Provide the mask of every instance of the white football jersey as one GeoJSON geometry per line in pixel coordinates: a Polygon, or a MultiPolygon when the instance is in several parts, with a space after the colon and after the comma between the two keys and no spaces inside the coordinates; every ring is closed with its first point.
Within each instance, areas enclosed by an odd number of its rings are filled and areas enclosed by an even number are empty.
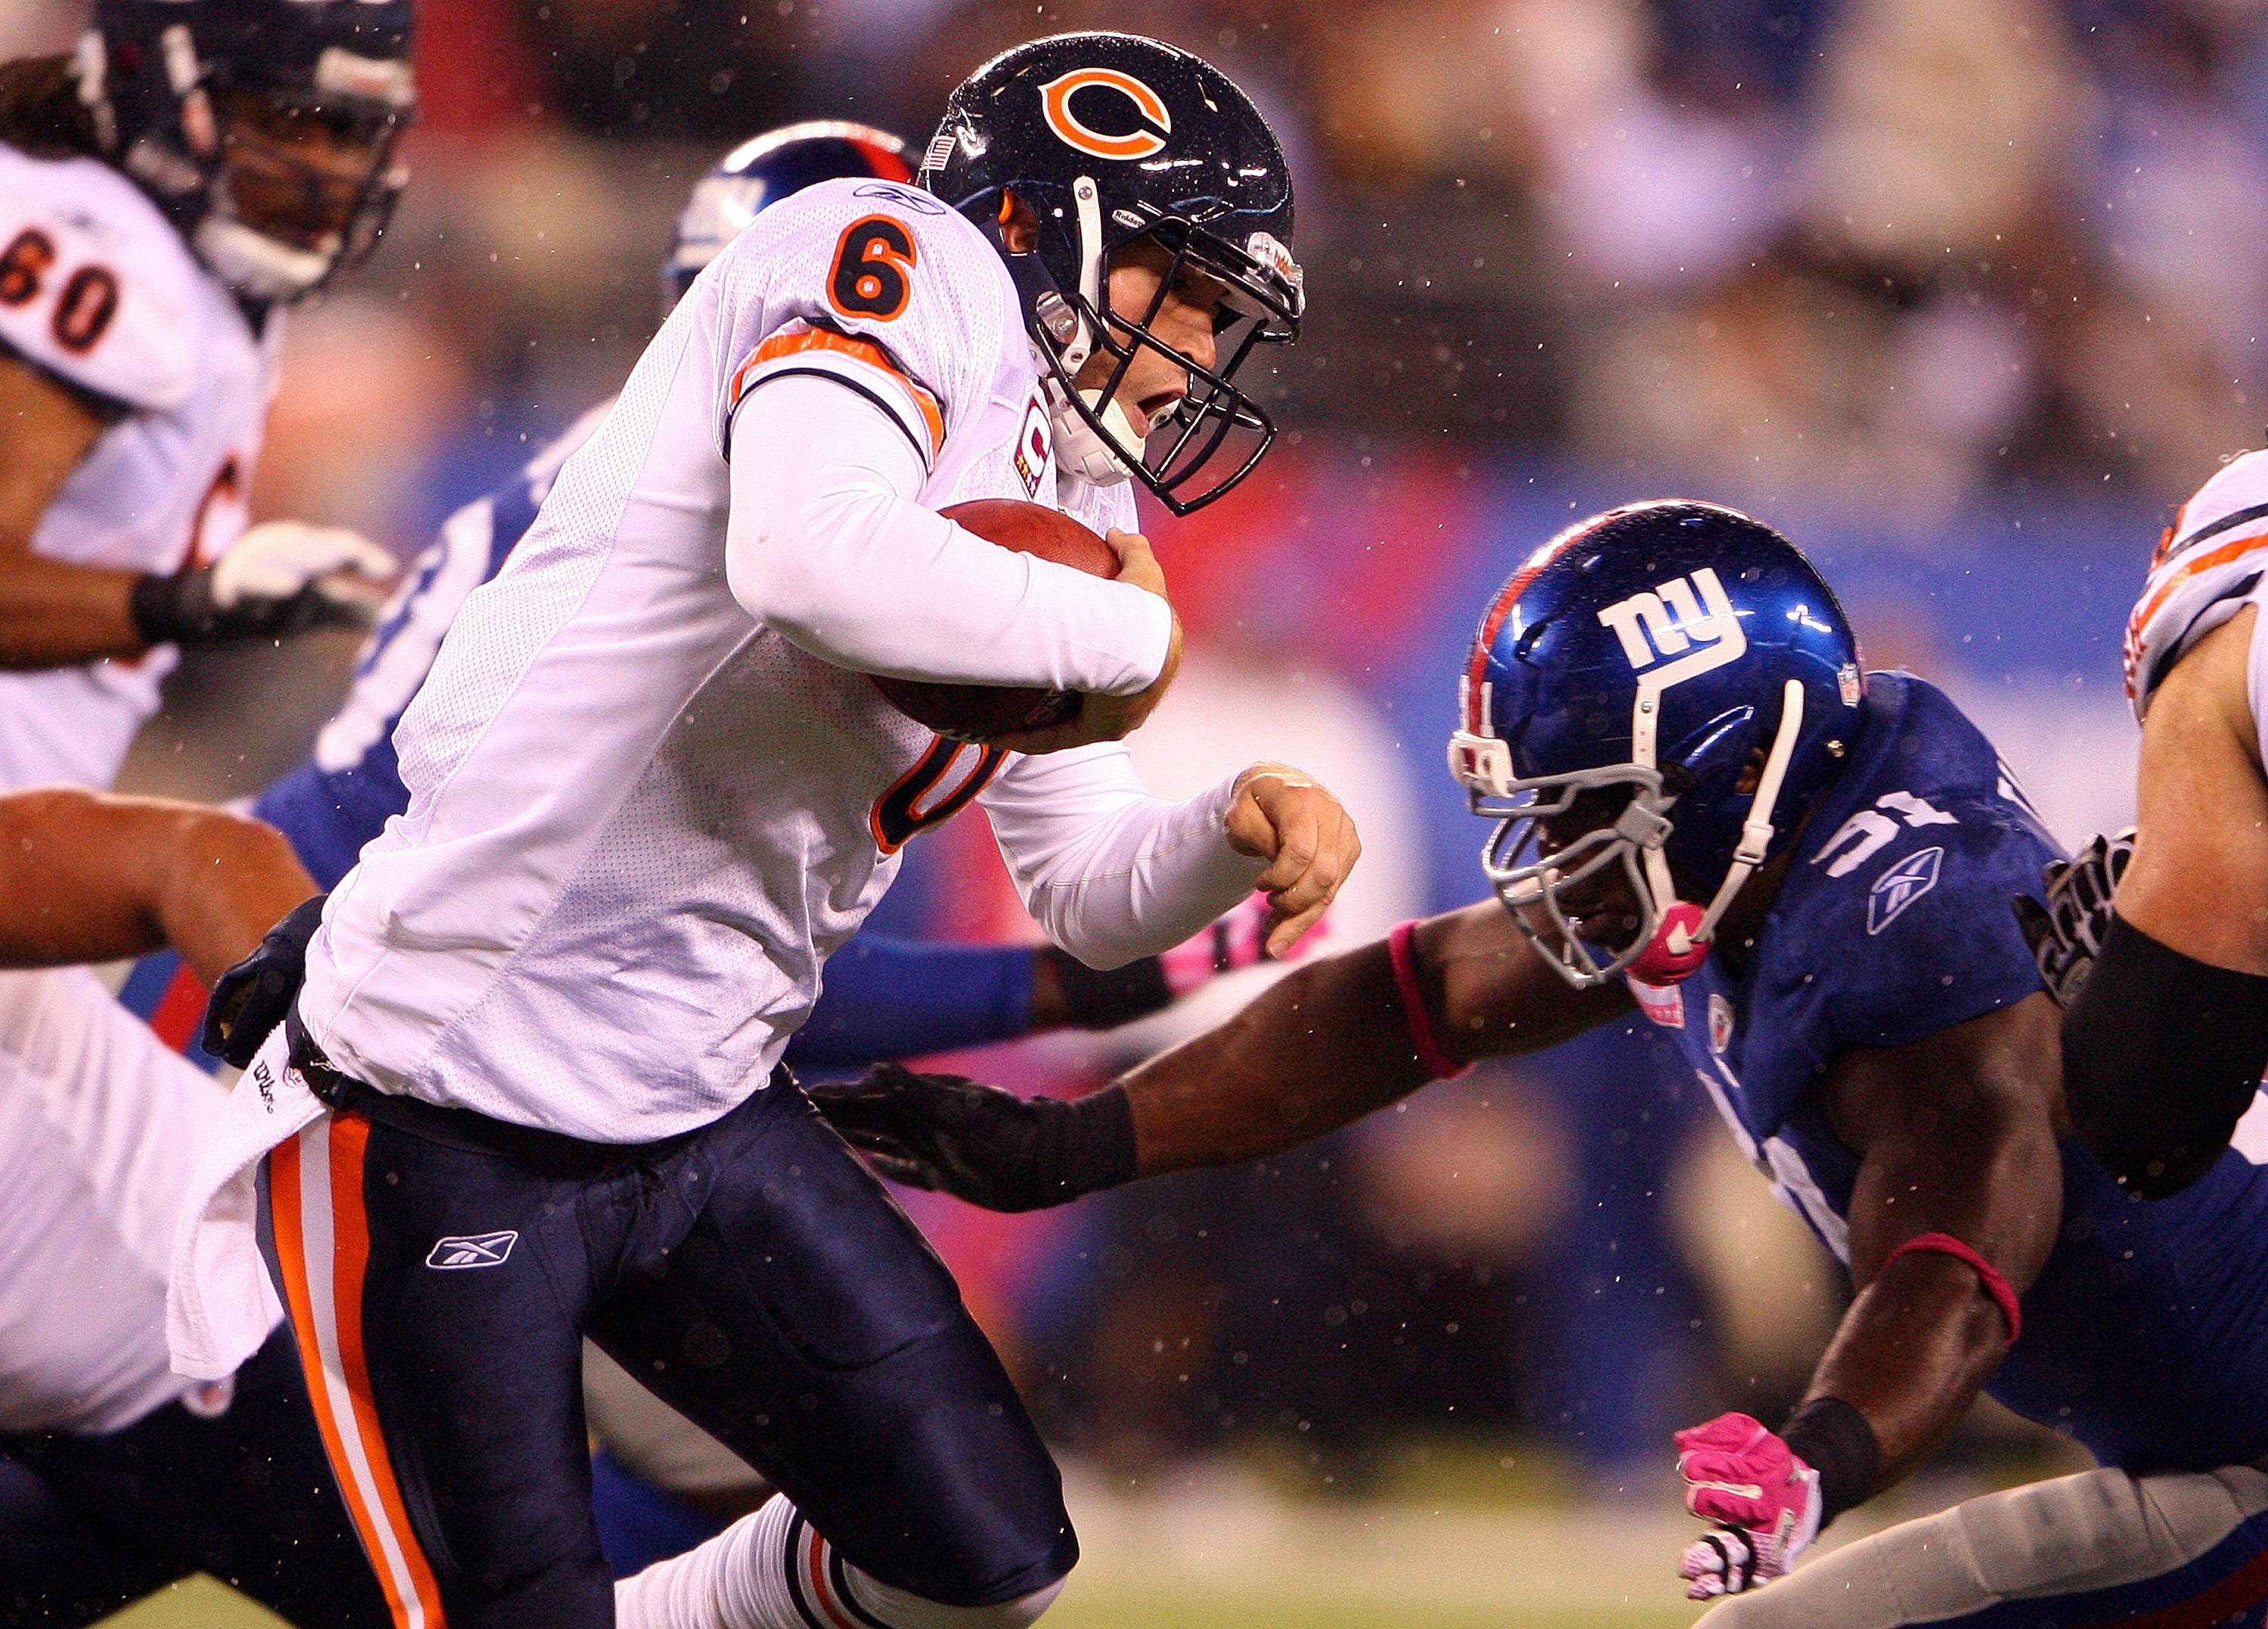
{"type": "MultiPolygon", "coordinates": [[[[1206,874],[1160,889],[1179,908],[1140,921],[1172,943],[1239,899],[1259,867],[1230,852],[1219,828],[1226,791],[1186,806],[1172,830],[1131,808],[1140,791],[1116,746],[1028,759],[941,741],[889,706],[863,674],[824,663],[744,610],[725,579],[732,416],[750,391],[780,374],[822,373],[881,408],[923,461],[924,510],[981,497],[1054,501],[1057,490],[1047,415],[1005,265],[976,228],[926,195],[877,180],[817,185],[766,210],[699,278],[646,350],[606,422],[565,463],[535,525],[493,581],[471,593],[394,739],[411,802],[334,892],[309,960],[300,1012],[335,1065],[380,1088],[600,1142],[642,1142],[707,1124],[756,1089],[818,995],[820,969],[888,887],[905,841],[981,795],[1027,898],[1048,898],[1058,923],[1086,910],[1106,873],[1122,892],[1152,863],[1206,874]],[[1057,883],[1017,859],[1018,835],[1097,866],[1057,883]],[[1088,831],[1129,832],[1130,860],[1104,872],[1088,831]]],[[[1023,603],[1132,594],[1139,593],[1033,561],[1023,603]]],[[[1131,519],[1127,493],[1080,490],[1081,509],[1108,525],[1131,519]]]]}
{"type": "Polygon", "coordinates": [[[166,1279],[173,1237],[197,1160],[226,1102],[222,1090],[124,1010],[87,969],[0,973],[0,1183],[8,1197],[0,1206],[0,1431],[114,1432],[195,1387],[172,1372],[164,1323],[166,1279]]]}
{"type": "MultiPolygon", "coordinates": [[[[161,572],[217,557],[247,527],[248,492],[276,376],[282,318],[272,311],[257,334],[232,294],[198,262],[179,233],[131,181],[95,158],[39,159],[0,144],[0,347],[122,410],[50,503],[32,539],[36,554],[77,564],[161,572]]],[[[162,647],[140,658],[32,673],[0,672],[0,790],[57,781],[107,786],[140,724],[151,713],[174,653],[162,647]]]]}

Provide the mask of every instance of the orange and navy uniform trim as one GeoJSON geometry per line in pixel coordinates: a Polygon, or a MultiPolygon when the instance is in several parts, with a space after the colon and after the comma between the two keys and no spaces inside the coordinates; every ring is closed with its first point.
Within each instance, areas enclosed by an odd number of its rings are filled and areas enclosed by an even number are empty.
{"type": "Polygon", "coordinates": [[[937,397],[899,368],[882,347],[872,340],[802,324],[792,324],[761,343],[735,370],[727,398],[736,407],[746,390],[750,374],[765,365],[793,356],[814,353],[845,357],[880,370],[904,391],[919,413],[928,436],[928,458],[932,462],[943,448],[946,434],[944,415],[937,397]]]}
{"type": "Polygon", "coordinates": [[[372,1391],[361,1318],[370,1248],[363,1183],[370,1124],[357,1114],[326,1115],[271,1151],[268,1161],[270,1219],[279,1274],[321,1438],[359,1537],[387,1599],[396,1629],[446,1629],[438,1584],[407,1512],[372,1391]]]}

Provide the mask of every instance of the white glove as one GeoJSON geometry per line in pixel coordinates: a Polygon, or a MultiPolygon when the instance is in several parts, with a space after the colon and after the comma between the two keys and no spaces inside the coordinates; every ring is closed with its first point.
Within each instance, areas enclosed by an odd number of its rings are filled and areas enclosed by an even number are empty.
{"type": "Polygon", "coordinates": [[[216,605],[226,609],[248,598],[286,600],[311,585],[322,598],[345,606],[374,608],[384,598],[384,585],[396,574],[395,561],[387,551],[350,529],[278,520],[247,529],[212,567],[211,593],[216,605]]]}

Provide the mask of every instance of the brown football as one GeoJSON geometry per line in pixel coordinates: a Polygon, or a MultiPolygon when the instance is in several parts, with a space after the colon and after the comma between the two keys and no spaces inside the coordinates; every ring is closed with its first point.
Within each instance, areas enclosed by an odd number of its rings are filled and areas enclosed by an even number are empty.
{"type": "MultiPolygon", "coordinates": [[[[870,674],[873,683],[893,705],[919,724],[949,739],[983,741],[1009,733],[1063,723],[1076,716],[1081,701],[1078,693],[1026,687],[929,682],[870,674]]],[[[1116,576],[1118,556],[1102,538],[1074,519],[1042,505],[1011,499],[977,499],[943,509],[943,516],[998,546],[1061,564],[1101,578],[1116,576]]]]}

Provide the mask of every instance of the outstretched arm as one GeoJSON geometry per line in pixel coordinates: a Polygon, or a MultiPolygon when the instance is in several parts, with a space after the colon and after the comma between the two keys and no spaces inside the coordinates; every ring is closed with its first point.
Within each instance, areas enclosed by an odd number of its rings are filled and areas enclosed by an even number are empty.
{"type": "Polygon", "coordinates": [[[257,946],[270,925],[316,889],[279,834],[256,822],[203,806],[58,788],[26,791],[0,797],[0,966],[28,967],[114,960],[173,945],[207,985],[257,946]]]}
{"type": "Polygon", "coordinates": [[[1051,1205],[1148,1175],[1256,1158],[1290,1147],[1350,1123],[1469,1061],[1546,1048],[1629,1010],[1631,999],[1619,986],[1577,992],[1544,965],[1495,903],[1429,918],[1408,935],[1406,974],[1397,972],[1391,940],[1321,960],[1287,976],[1223,1024],[1146,1064],[1115,1085],[1076,1101],[1027,1099],[953,1076],[921,1075],[886,1065],[859,1082],[815,1087],[811,1095],[837,1129],[895,1180],[939,1189],[993,1209],[1020,1210],[1051,1205]]]}
{"type": "MultiPolygon", "coordinates": [[[[1262,1157],[1336,1129],[1407,1095],[1437,1076],[1423,1059],[1387,942],[1317,961],[1287,976],[1218,1027],[1158,1057],[1124,1077],[1142,1176],[1262,1157]]],[[[1410,934],[1411,969],[1424,1008],[1423,1025],[1447,1061],[1456,1065],[1549,1048],[1631,1008],[1621,987],[1577,992],[1541,962],[1500,908],[1491,902],[1425,920],[1410,934]]]]}
{"type": "Polygon", "coordinates": [[[2010,1312],[2046,1263],[2061,1220],[2059,1012],[2043,992],[1908,1045],[1852,1052],[1831,1072],[1824,1099],[1836,1135],[1863,1157],[1849,1210],[1849,1261],[1857,1295],[1815,1370],[1803,1404],[1777,1434],[1737,1414],[1679,1435],[1690,1505],[1725,1529],[1687,1552],[1686,1574],[1696,1598],[1739,1591],[1783,1574],[1820,1526],[1917,1469],[1965,1413],[2018,1333],[2010,1312]]]}

